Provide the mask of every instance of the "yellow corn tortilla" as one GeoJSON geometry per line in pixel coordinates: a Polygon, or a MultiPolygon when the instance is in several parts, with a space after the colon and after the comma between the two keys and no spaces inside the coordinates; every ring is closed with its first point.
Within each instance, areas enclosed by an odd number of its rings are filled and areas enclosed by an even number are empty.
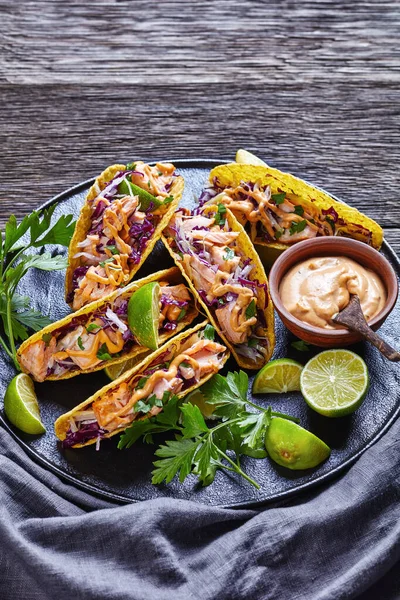
{"type": "MultiPolygon", "coordinates": [[[[124,373],[117,379],[103,387],[90,397],[68,412],[60,416],[56,421],[54,426],[56,435],[60,440],[64,440],[70,427],[70,418],[79,411],[87,407],[100,398],[111,389],[117,388],[121,384],[133,377],[140,376],[140,373],[146,371],[150,364],[159,356],[169,350],[173,350],[173,347],[177,348],[179,343],[186,338],[189,338],[192,334],[205,328],[208,323],[207,320],[188,330],[183,332],[172,340],[167,342],[156,351],[145,358],[140,363],[124,373]]],[[[186,390],[177,394],[181,398],[189,394],[190,392],[199,387],[214,375],[214,373],[210,373],[186,390]]],[[[124,431],[128,426],[119,428],[112,432],[105,434],[104,438],[109,438],[124,431]]],[[[79,448],[96,443],[96,437],[82,444],[76,444],[72,448],[79,448]]],[[[229,357],[228,349],[223,359],[223,365],[229,357]]],[[[152,415],[147,414],[142,419],[147,418],[152,415]]]]}
{"type": "MultiPolygon", "coordinates": [[[[179,255],[173,249],[164,232],[162,236],[163,242],[181,271],[191,289],[193,294],[197,297],[198,303],[203,307],[204,311],[221,338],[228,347],[240,367],[248,369],[260,369],[272,356],[275,344],[274,321],[274,311],[272,301],[268,290],[267,294],[267,305],[265,309],[265,290],[259,287],[259,293],[257,306],[263,311],[267,326],[269,346],[266,357],[257,362],[250,359],[237,353],[233,344],[229,341],[221,330],[219,325],[208,307],[203,301],[193,283],[187,274],[185,270],[179,255]]],[[[237,243],[244,255],[249,258],[254,266],[251,275],[251,280],[257,279],[262,284],[266,284],[268,289],[268,282],[263,265],[249,237],[243,227],[238,221],[228,208],[225,215],[231,231],[239,232],[237,243]]],[[[206,204],[203,208],[204,213],[217,211],[217,205],[206,204]]]]}
{"type": "MultiPolygon", "coordinates": [[[[356,209],[334,199],[325,192],[288,173],[282,172],[267,165],[266,167],[232,163],[213,168],[209,177],[212,186],[215,177],[218,182],[218,187],[224,188],[229,187],[237,187],[242,182],[258,182],[263,186],[270,185],[272,194],[285,192],[289,200],[293,198],[304,207],[317,207],[320,211],[334,208],[339,218],[343,220],[344,224],[335,223],[335,234],[355,239],[370,244],[379,251],[383,241],[383,230],[376,222],[356,209]]],[[[250,236],[253,242],[279,250],[287,249],[290,245],[276,242],[269,243],[256,236],[256,228],[253,223],[250,236]]]]}
{"type": "MultiPolygon", "coordinates": [[[[74,234],[69,245],[68,260],[68,267],[66,272],[65,285],[65,295],[67,299],[72,289],[72,283],[73,273],[80,263],[80,258],[73,258],[79,251],[78,244],[84,240],[92,222],[92,211],[91,201],[95,199],[105,188],[110,181],[120,172],[126,170],[126,165],[116,164],[106,168],[96,179],[89,191],[86,197],[85,203],[81,210],[76,226],[74,234]]],[[[155,230],[144,251],[138,264],[131,264],[130,279],[133,278],[153,249],[156,242],[160,237],[162,231],[172,216],[177,207],[182,196],[184,185],[184,180],[182,176],[178,176],[174,180],[169,192],[175,199],[167,205],[167,209],[164,214],[155,230]]],[[[70,305],[72,309],[72,301],[70,305]]]]}
{"type": "MultiPolygon", "coordinates": [[[[34,334],[23,343],[18,350],[17,354],[17,358],[22,370],[26,372],[23,367],[20,361],[20,357],[26,348],[40,340],[44,334],[51,333],[56,330],[69,324],[75,318],[93,313],[107,303],[113,302],[118,295],[129,296],[138,289],[151,282],[156,281],[168,281],[168,283],[175,284],[183,283],[184,281],[178,268],[173,267],[155,273],[131,283],[122,290],[118,289],[98,300],[86,305],[77,311],[68,315],[62,319],[51,324],[34,334]]],[[[78,375],[97,371],[114,364],[117,364],[136,357],[139,362],[152,351],[140,345],[136,345],[128,352],[118,357],[96,366],[88,369],[79,369],[68,372],[62,375],[51,375],[44,380],[46,381],[68,379],[78,375]]],[[[183,319],[177,324],[177,328],[170,332],[162,333],[159,338],[160,345],[167,341],[170,337],[174,336],[188,326],[198,316],[198,311],[194,306],[189,308],[183,319]]]]}

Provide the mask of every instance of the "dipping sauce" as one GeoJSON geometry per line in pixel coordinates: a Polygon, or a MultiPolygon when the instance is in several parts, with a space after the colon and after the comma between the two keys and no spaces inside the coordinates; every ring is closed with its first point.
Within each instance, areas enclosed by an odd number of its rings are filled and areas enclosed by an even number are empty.
{"type": "Polygon", "coordinates": [[[351,294],[358,294],[362,310],[367,321],[371,319],[381,311],[386,303],[387,295],[386,290],[380,278],[375,272],[344,256],[338,257],[327,257],[311,258],[299,263],[290,269],[283,277],[279,288],[279,292],[282,302],[287,310],[296,318],[308,324],[326,329],[339,329],[343,327],[332,322],[332,317],[349,303],[351,294]]]}

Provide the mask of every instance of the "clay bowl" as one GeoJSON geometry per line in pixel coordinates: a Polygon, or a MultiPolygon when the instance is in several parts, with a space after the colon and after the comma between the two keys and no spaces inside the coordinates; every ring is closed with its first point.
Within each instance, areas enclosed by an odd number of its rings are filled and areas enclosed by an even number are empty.
{"type": "Polygon", "coordinates": [[[274,264],[270,272],[269,279],[270,292],[274,306],[285,326],[297,337],[309,343],[326,348],[343,347],[360,341],[363,337],[344,328],[331,330],[313,326],[303,322],[296,318],[284,307],[279,294],[279,286],[282,278],[289,269],[301,261],[314,257],[333,256],[347,256],[362,265],[376,272],[380,277],[387,290],[387,301],[383,310],[367,323],[374,330],[378,329],[383,323],[394,307],[398,294],[398,283],[396,275],[386,258],[377,251],[364,243],[341,237],[320,237],[298,243],[284,251],[274,264]]]}

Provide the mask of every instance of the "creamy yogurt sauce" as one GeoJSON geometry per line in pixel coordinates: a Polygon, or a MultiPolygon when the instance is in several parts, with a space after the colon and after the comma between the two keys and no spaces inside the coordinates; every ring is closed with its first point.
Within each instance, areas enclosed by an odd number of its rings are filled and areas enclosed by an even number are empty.
{"type": "Polygon", "coordinates": [[[290,269],[283,277],[279,289],[280,297],[285,307],[294,317],[308,324],[326,329],[337,329],[342,327],[332,322],[332,317],[349,303],[352,294],[358,294],[362,310],[367,321],[371,319],[383,309],[387,298],[386,290],[380,278],[375,272],[344,256],[338,257],[327,257],[311,258],[301,262],[290,269]]]}

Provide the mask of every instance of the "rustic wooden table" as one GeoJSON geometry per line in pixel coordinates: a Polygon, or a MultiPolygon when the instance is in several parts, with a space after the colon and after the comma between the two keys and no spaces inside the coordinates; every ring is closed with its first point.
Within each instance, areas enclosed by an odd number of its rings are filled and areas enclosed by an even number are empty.
{"type": "Polygon", "coordinates": [[[380,221],[389,242],[400,252],[400,212],[398,204],[400,137],[399,98],[399,4],[392,1],[324,1],[294,2],[286,0],[240,2],[236,0],[197,1],[169,0],[158,2],[104,0],[95,4],[74,0],[54,1],[2,0],[0,34],[0,137],[2,181],[0,199],[0,226],[11,212],[21,216],[70,185],[97,174],[109,163],[137,158],[218,157],[230,159],[239,146],[256,152],[271,164],[315,182],[380,221]]]}

